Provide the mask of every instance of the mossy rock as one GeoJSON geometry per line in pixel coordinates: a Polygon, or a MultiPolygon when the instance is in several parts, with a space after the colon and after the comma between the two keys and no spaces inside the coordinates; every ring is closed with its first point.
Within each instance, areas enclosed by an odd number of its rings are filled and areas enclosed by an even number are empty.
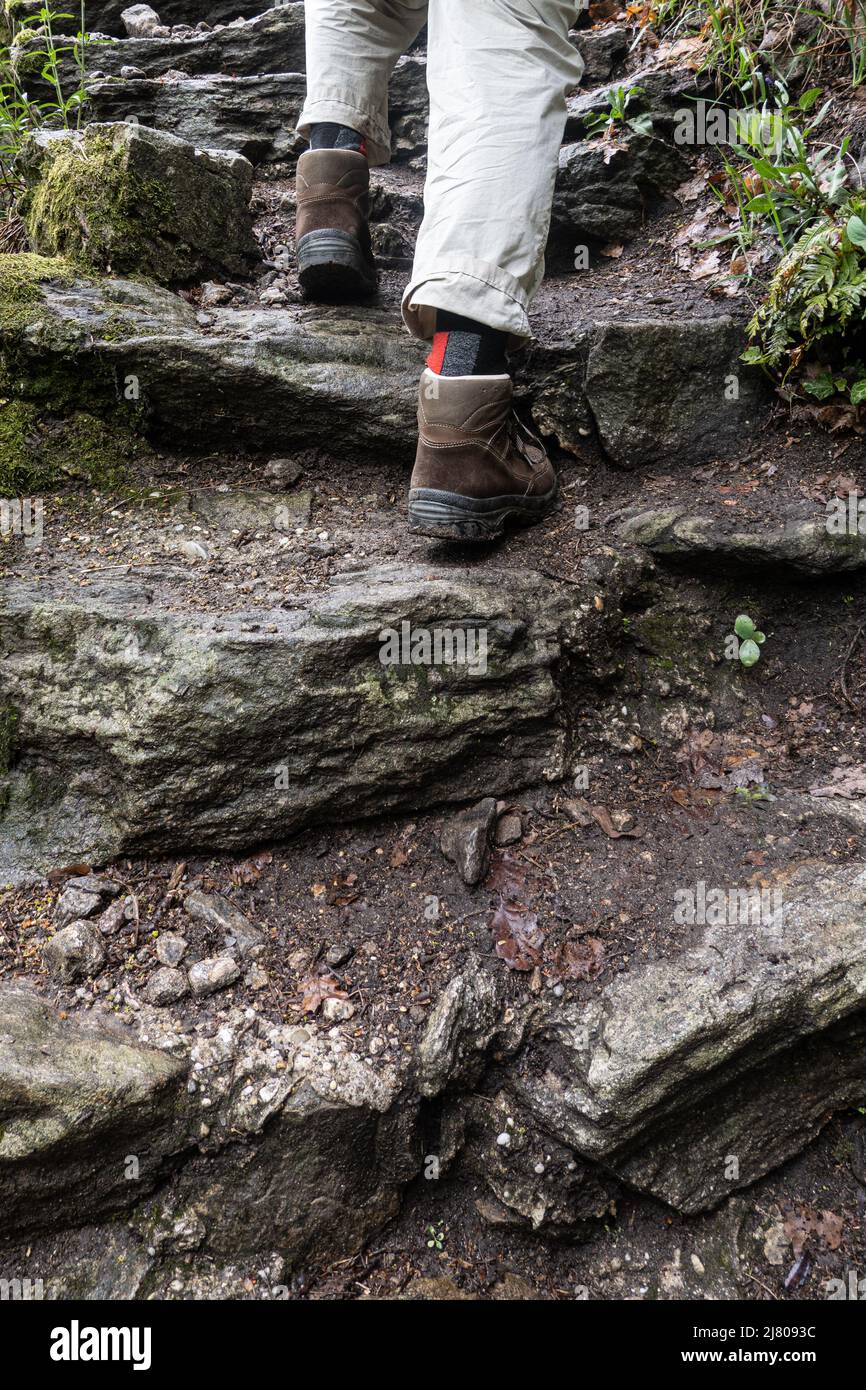
{"type": "MultiPolygon", "coordinates": [[[[0,397],[0,496],[18,496],[43,490],[65,480],[83,479],[97,486],[116,486],[127,474],[130,462],[141,447],[128,426],[100,420],[84,412],[76,412],[64,418],[46,417],[33,403],[0,397]]],[[[0,739],[0,771],[2,767],[2,743],[0,739]]]]}
{"type": "Polygon", "coordinates": [[[41,303],[41,286],[47,283],[70,284],[74,278],[74,269],[70,262],[61,257],[50,258],[40,255],[24,253],[0,255],[0,335],[13,334],[27,327],[41,303]]]}
{"type": "Polygon", "coordinates": [[[213,273],[244,274],[252,270],[261,256],[253,235],[249,205],[252,187],[252,167],[240,155],[198,149],[177,137],[132,123],[92,124],[81,131],[38,131],[25,142],[19,162],[26,187],[18,205],[33,247],[44,256],[66,258],[87,271],[145,275],[162,285],[184,284],[213,273]]]}

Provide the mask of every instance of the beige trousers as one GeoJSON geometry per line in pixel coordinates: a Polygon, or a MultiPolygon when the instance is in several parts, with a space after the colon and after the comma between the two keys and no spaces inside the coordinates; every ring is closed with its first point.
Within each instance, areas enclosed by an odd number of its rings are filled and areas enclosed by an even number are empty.
{"type": "Polygon", "coordinates": [[[566,113],[565,96],[581,79],[583,62],[567,36],[581,5],[577,0],[345,0],[306,0],[307,98],[297,127],[303,136],[317,122],[339,122],[364,134],[371,165],[387,163],[390,153],[386,84],[396,61],[428,22],[427,77],[430,105],[425,212],[417,243],[411,281],[403,297],[403,318],[415,337],[432,337],[435,308],[447,309],[523,338],[530,334],[527,310],[542,277],[554,184],[566,113]]]}

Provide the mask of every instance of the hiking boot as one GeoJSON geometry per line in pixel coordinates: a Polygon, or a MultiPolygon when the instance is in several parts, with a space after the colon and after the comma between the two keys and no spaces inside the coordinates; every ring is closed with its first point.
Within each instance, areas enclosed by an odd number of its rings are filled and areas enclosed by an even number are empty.
{"type": "Polygon", "coordinates": [[[305,151],[297,163],[296,251],[300,283],[307,297],[318,301],[340,302],[372,294],[376,290],[377,278],[369,231],[369,167],[366,157],[357,151],[338,149],[321,149],[305,151]]]}
{"type": "Polygon", "coordinates": [[[421,378],[418,410],[419,436],[416,460],[409,491],[409,530],[428,536],[463,541],[488,541],[502,535],[507,519],[532,524],[557,507],[558,483],[543,444],[520,421],[512,409],[513,387],[510,376],[443,377],[425,368],[421,378]]]}

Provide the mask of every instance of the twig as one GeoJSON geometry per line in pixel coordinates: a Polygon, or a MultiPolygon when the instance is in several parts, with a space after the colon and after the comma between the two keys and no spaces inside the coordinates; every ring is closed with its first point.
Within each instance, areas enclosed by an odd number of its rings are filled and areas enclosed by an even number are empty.
{"type": "Polygon", "coordinates": [[[765,1284],[755,1276],[747,1272],[746,1273],[746,1277],[753,1280],[756,1283],[769,1294],[772,1299],[779,1301],[778,1296],[765,1284]]]}
{"type": "Polygon", "coordinates": [[[847,683],[847,672],[853,655],[862,635],[866,629],[866,623],[862,623],[858,628],[843,661],[840,676],[840,688],[845,701],[854,713],[860,713],[860,705],[854,702],[849,693],[847,683]]]}

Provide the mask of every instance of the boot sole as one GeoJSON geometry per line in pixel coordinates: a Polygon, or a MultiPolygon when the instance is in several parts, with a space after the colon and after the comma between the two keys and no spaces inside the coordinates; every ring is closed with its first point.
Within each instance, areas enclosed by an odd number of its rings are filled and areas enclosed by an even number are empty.
{"type": "Polygon", "coordinates": [[[535,524],[557,508],[559,492],[557,483],[548,494],[540,497],[507,496],[482,499],[468,498],[455,493],[430,488],[412,489],[409,493],[409,532],[437,539],[467,542],[487,542],[498,538],[503,534],[508,523],[528,525],[535,524]]]}
{"type": "Polygon", "coordinates": [[[351,233],[334,230],[316,230],[307,233],[298,243],[296,250],[300,284],[306,297],[321,302],[344,302],[368,296],[376,292],[378,280],[375,269],[364,255],[359,242],[351,233]]]}

